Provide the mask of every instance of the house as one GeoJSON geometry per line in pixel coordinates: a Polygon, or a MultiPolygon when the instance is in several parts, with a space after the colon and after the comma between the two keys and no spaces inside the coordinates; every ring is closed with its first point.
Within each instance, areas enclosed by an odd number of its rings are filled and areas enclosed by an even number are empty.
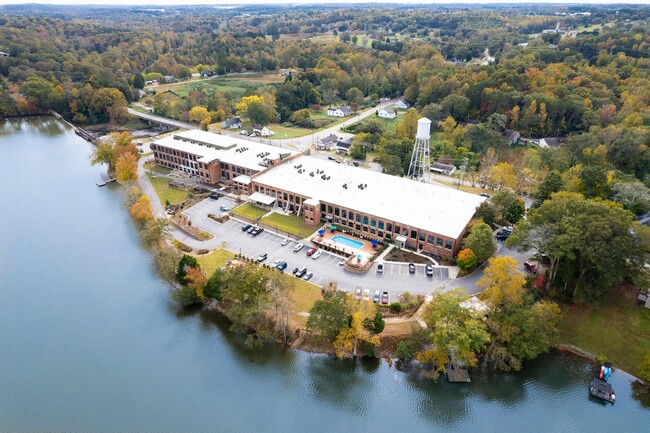
{"type": "Polygon", "coordinates": [[[192,73],[191,76],[191,78],[200,78],[201,76],[201,74],[199,73],[192,73]]]}
{"type": "Polygon", "coordinates": [[[163,76],[163,82],[166,83],[171,83],[175,82],[175,80],[174,76],[170,75],[165,75],[167,76],[163,76]]]}
{"type": "Polygon", "coordinates": [[[353,137],[347,137],[349,138],[339,140],[336,145],[333,149],[338,153],[342,153],[349,154],[350,149],[352,145],[352,143],[353,137]]]}
{"type": "Polygon", "coordinates": [[[239,117],[235,117],[235,118],[226,119],[221,125],[223,129],[238,129],[242,127],[242,123],[240,118],[239,117]]]}
{"type": "Polygon", "coordinates": [[[210,77],[214,75],[215,74],[214,71],[206,70],[200,72],[200,77],[210,77]]]}
{"type": "Polygon", "coordinates": [[[562,137],[547,137],[545,138],[541,138],[539,141],[539,146],[543,148],[547,148],[550,147],[555,148],[559,148],[562,144],[566,143],[566,138],[562,137]]]}
{"type": "Polygon", "coordinates": [[[146,82],[145,80],[145,85],[151,85],[156,84],[159,82],[156,80],[147,80],[146,82]]]}
{"type": "Polygon", "coordinates": [[[395,111],[393,109],[389,108],[382,108],[384,109],[380,109],[377,113],[377,116],[384,119],[395,119],[396,115],[395,111]]]}
{"type": "Polygon", "coordinates": [[[395,108],[402,109],[406,109],[410,107],[410,104],[402,98],[400,98],[394,105],[395,108]]]}
{"type": "Polygon", "coordinates": [[[331,150],[334,145],[339,141],[339,137],[338,136],[334,134],[330,134],[330,135],[318,139],[316,145],[317,149],[322,150],[331,150]]]}
{"type": "Polygon", "coordinates": [[[8,57],[11,55],[8,53],[0,51],[0,57],[8,57]]]}
{"type": "Polygon", "coordinates": [[[508,145],[516,144],[519,140],[521,136],[519,132],[517,131],[506,129],[503,133],[503,134],[506,138],[508,142],[508,145]]]}
{"type": "Polygon", "coordinates": [[[444,174],[450,176],[454,174],[457,168],[453,165],[440,163],[441,162],[436,162],[431,164],[431,166],[430,170],[437,173],[444,174]]]}
{"type": "Polygon", "coordinates": [[[264,137],[269,137],[275,134],[276,133],[265,126],[257,125],[253,125],[253,131],[251,135],[255,136],[264,137]]]}
{"type": "Polygon", "coordinates": [[[350,115],[350,107],[348,106],[343,106],[336,108],[328,107],[327,114],[328,116],[337,117],[345,117],[350,115]]]}

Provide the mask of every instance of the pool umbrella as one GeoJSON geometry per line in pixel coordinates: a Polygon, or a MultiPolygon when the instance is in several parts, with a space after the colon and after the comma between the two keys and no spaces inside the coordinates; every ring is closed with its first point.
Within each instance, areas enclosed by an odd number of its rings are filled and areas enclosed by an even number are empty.
{"type": "Polygon", "coordinates": [[[319,231],[318,229],[318,233],[321,237],[322,236],[325,234],[325,230],[324,229],[320,229],[319,231]]]}
{"type": "Polygon", "coordinates": [[[371,243],[373,247],[376,247],[377,246],[379,242],[377,240],[373,239],[372,241],[371,239],[371,243]]]}
{"type": "Polygon", "coordinates": [[[334,232],[336,228],[336,226],[334,225],[330,225],[330,227],[329,227],[332,232],[334,232]]]}
{"type": "Polygon", "coordinates": [[[357,254],[356,257],[357,261],[360,262],[362,257],[361,254],[357,254]]]}

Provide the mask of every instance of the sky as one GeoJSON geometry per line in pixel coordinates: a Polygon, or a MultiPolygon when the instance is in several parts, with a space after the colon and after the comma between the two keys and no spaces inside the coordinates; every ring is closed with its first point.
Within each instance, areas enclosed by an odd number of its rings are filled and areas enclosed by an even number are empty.
{"type": "Polygon", "coordinates": [[[192,5],[196,4],[207,5],[248,4],[281,4],[288,5],[292,4],[345,3],[379,3],[383,4],[390,3],[425,4],[492,3],[512,4],[513,3],[525,3],[546,4],[550,3],[575,4],[650,4],[650,0],[536,0],[501,0],[497,1],[493,0],[390,0],[386,2],[382,2],[377,0],[346,0],[228,0],[224,1],[216,0],[140,0],[136,2],[125,0],[15,0],[0,0],[0,4],[16,4],[33,3],[67,5],[105,4],[112,5],[152,5],[156,6],[167,5],[192,5]]]}

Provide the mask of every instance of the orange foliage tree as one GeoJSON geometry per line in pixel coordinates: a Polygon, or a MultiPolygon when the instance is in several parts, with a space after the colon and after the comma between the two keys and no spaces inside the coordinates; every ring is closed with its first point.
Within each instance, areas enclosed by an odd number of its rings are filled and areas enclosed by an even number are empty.
{"type": "Polygon", "coordinates": [[[149,199],[143,194],[129,209],[131,216],[137,221],[141,224],[144,225],[153,219],[153,209],[149,199]]]}

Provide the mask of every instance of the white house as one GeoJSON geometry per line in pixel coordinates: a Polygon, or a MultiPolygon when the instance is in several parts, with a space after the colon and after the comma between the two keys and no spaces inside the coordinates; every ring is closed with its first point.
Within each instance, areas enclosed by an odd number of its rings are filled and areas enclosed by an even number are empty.
{"type": "Polygon", "coordinates": [[[253,125],[253,134],[254,136],[267,137],[273,136],[276,133],[265,126],[257,125],[253,125]]]}
{"type": "Polygon", "coordinates": [[[191,78],[200,78],[201,76],[201,74],[199,73],[192,73],[191,76],[191,78]]]}
{"type": "Polygon", "coordinates": [[[410,104],[402,98],[401,98],[394,104],[395,108],[402,109],[406,109],[410,107],[410,104]]]}
{"type": "Polygon", "coordinates": [[[327,115],[329,116],[336,117],[345,117],[350,115],[350,107],[348,106],[342,106],[337,108],[329,107],[327,111],[327,115]]]}
{"type": "Polygon", "coordinates": [[[566,138],[556,137],[544,137],[546,138],[541,138],[539,141],[539,146],[543,148],[547,148],[550,147],[554,148],[558,148],[563,144],[566,142],[566,138]]]}
{"type": "Polygon", "coordinates": [[[238,129],[242,127],[242,123],[240,118],[239,117],[234,118],[227,119],[221,124],[223,129],[238,129]]]}
{"type": "Polygon", "coordinates": [[[453,175],[456,171],[456,167],[454,165],[444,164],[439,162],[435,162],[431,164],[430,170],[433,172],[444,174],[449,176],[453,175]]]}
{"type": "Polygon", "coordinates": [[[338,153],[341,154],[341,153],[348,154],[352,145],[353,137],[349,137],[345,139],[343,139],[338,141],[336,145],[333,149],[338,153]]]}
{"type": "Polygon", "coordinates": [[[334,134],[327,135],[329,136],[319,138],[316,145],[317,149],[322,150],[331,150],[334,145],[338,142],[339,138],[338,136],[334,134]]]}
{"type": "Polygon", "coordinates": [[[393,109],[389,108],[383,108],[378,111],[377,114],[378,117],[386,119],[395,119],[396,115],[395,111],[393,109]]]}

